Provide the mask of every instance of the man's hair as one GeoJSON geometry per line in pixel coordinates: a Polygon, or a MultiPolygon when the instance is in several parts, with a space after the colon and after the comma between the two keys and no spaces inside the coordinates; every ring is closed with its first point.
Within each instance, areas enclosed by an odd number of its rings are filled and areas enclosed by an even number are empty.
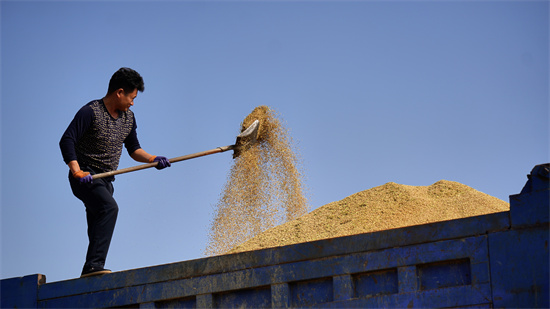
{"type": "Polygon", "coordinates": [[[138,72],[130,68],[123,67],[121,68],[113,74],[110,80],[108,90],[108,95],[115,91],[121,88],[127,93],[132,92],[136,89],[141,92],[145,91],[144,90],[144,83],[143,79],[138,72]]]}

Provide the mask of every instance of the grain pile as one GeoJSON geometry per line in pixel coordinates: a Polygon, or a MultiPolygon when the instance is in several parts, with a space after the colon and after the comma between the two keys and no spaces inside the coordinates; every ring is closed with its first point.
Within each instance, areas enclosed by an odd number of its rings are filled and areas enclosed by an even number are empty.
{"type": "Polygon", "coordinates": [[[214,209],[214,215],[209,234],[209,242],[205,250],[205,255],[210,256],[226,253],[232,248],[250,239],[266,230],[304,215],[308,211],[302,179],[301,165],[291,138],[274,111],[266,106],[259,106],[253,110],[251,114],[246,117],[241,125],[241,132],[250,126],[255,119],[259,120],[260,125],[256,144],[244,151],[233,161],[233,165],[219,200],[214,209]]]}
{"type": "Polygon", "coordinates": [[[509,204],[497,198],[493,197],[457,182],[442,180],[428,186],[414,186],[402,185],[391,182],[378,187],[356,193],[339,201],[330,203],[317,209],[310,213],[290,222],[277,226],[234,248],[231,253],[241,252],[330,238],[377,231],[480,215],[509,210],[509,204]]]}

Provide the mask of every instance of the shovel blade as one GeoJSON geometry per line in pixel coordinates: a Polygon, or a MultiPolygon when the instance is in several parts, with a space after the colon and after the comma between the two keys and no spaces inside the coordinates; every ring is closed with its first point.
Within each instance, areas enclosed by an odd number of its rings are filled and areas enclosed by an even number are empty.
{"type": "Polygon", "coordinates": [[[257,137],[260,125],[259,120],[255,120],[249,127],[237,136],[236,142],[234,146],[234,150],[233,157],[234,159],[238,157],[242,152],[254,145],[257,141],[257,137]]]}

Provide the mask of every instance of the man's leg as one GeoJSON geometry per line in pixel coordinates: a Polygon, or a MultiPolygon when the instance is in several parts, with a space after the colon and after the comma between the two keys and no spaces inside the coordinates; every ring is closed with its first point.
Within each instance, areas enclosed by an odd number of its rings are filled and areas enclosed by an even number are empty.
{"type": "Polygon", "coordinates": [[[89,244],[84,267],[82,273],[84,275],[90,272],[104,269],[105,262],[116,223],[118,212],[118,206],[116,202],[113,198],[113,187],[111,182],[101,179],[97,179],[91,184],[81,184],[71,181],[71,186],[76,196],[83,201],[86,207],[86,211],[88,227],[88,232],[89,244]]]}

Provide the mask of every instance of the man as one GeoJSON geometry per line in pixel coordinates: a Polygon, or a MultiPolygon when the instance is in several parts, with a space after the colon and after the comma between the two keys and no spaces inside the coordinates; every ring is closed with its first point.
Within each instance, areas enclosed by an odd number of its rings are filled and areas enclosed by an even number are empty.
{"type": "Polygon", "coordinates": [[[171,166],[169,160],[162,156],[153,156],[142,149],[139,143],[136,131],[137,127],[133,112],[129,109],[133,104],[138,92],[144,92],[144,83],[142,77],[135,71],[129,68],[120,68],[111,78],[106,96],[102,99],[89,102],[78,111],[61,138],[60,145],[63,158],[70,170],[69,181],[73,194],[84,203],[86,210],[89,243],[86,258],[81,277],[105,274],[112,272],[104,268],[105,262],[112,237],[118,213],[118,206],[113,197],[113,186],[114,176],[93,180],[91,175],[118,169],[123,144],[132,158],[139,162],[158,162],[156,168],[161,169],[171,166]]]}

